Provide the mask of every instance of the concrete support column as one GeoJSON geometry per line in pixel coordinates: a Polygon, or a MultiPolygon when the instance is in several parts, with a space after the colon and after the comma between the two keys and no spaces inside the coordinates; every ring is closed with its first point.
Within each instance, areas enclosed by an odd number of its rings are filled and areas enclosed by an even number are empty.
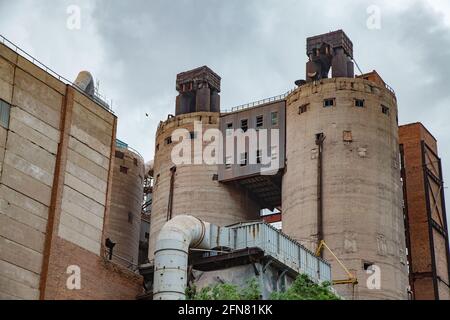
{"type": "Polygon", "coordinates": [[[45,244],[40,284],[40,300],[46,300],[46,287],[52,250],[52,246],[56,243],[56,239],[58,232],[59,221],[60,221],[63,192],[64,179],[66,170],[69,139],[71,126],[74,101],[74,89],[68,85],[66,87],[66,91],[61,110],[60,124],[61,132],[60,141],[56,158],[56,162],[51,200],[49,211],[45,244]]]}

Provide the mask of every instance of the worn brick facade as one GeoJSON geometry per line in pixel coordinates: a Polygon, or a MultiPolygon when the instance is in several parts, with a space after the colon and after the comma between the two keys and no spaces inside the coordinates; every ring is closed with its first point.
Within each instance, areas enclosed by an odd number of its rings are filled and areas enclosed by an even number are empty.
{"type": "Polygon", "coordinates": [[[399,133],[403,165],[402,172],[404,185],[406,230],[406,236],[408,243],[410,271],[410,282],[414,300],[449,299],[449,272],[447,226],[443,190],[442,171],[438,155],[437,142],[430,132],[420,123],[415,123],[400,127],[399,133]]]}
{"type": "Polygon", "coordinates": [[[63,239],[57,238],[53,248],[54,253],[52,263],[49,268],[49,276],[46,284],[45,297],[43,297],[47,300],[134,300],[138,294],[142,293],[142,277],[109,261],[63,239]],[[68,290],[66,284],[70,274],[67,274],[67,268],[72,265],[80,266],[81,284],[81,290],[68,290]]]}

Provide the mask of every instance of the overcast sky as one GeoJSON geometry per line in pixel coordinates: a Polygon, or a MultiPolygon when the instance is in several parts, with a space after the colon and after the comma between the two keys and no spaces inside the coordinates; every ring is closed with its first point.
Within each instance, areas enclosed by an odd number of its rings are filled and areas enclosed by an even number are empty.
{"type": "MultiPolygon", "coordinates": [[[[294,80],[304,78],[306,61],[305,48],[306,37],[342,28],[353,41],[356,61],[364,72],[376,69],[397,93],[401,124],[420,121],[437,137],[447,181],[450,181],[450,0],[327,0],[323,1],[283,0],[131,0],[127,1],[101,0],[78,1],[44,0],[0,0],[0,33],[67,78],[73,80],[80,70],[89,70],[100,83],[100,91],[113,101],[113,108],[118,117],[118,136],[140,152],[149,161],[153,156],[155,131],[160,120],[164,120],[175,109],[175,78],[177,73],[199,66],[208,65],[222,77],[222,109],[282,93],[294,87],[294,80]],[[80,10],[80,29],[74,22],[70,5],[76,5],[80,10]],[[380,14],[380,29],[371,17],[378,7],[380,14]]],[[[448,202],[450,206],[450,190],[446,189],[448,202]]]]}

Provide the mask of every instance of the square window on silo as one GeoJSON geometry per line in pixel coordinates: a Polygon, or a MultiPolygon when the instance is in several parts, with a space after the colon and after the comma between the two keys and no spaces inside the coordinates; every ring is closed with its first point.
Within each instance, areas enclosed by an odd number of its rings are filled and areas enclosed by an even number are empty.
{"type": "Polygon", "coordinates": [[[302,114],[308,111],[308,104],[305,104],[299,107],[299,112],[297,113],[302,114]]]}
{"type": "Polygon", "coordinates": [[[390,108],[384,105],[381,105],[381,109],[383,114],[388,115],[390,114],[389,109],[390,108]]]}
{"type": "Polygon", "coordinates": [[[359,99],[355,99],[355,107],[362,108],[366,107],[365,106],[365,100],[359,99]]]}
{"type": "Polygon", "coordinates": [[[343,134],[343,141],[346,142],[352,142],[353,140],[352,135],[352,131],[344,131],[343,134]]]}
{"type": "Polygon", "coordinates": [[[335,106],[335,99],[333,98],[329,98],[331,99],[325,99],[323,103],[323,107],[325,107],[326,108],[335,106]]]}

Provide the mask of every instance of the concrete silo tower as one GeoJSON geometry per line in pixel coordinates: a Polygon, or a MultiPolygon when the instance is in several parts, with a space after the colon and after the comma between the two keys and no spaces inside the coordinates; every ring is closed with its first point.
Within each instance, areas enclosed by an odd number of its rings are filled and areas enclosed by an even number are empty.
{"type": "Polygon", "coordinates": [[[192,215],[209,222],[222,226],[248,220],[256,219],[259,215],[260,208],[249,198],[246,192],[228,185],[222,184],[218,181],[219,164],[207,164],[200,159],[200,163],[194,162],[194,156],[200,156],[204,149],[209,143],[203,136],[208,129],[219,129],[220,121],[220,86],[221,78],[209,68],[205,66],[177,75],[177,90],[179,94],[176,100],[176,114],[160,124],[156,134],[156,145],[154,165],[154,181],[149,250],[149,260],[153,259],[156,240],[160,230],[167,221],[178,215],[185,214],[192,215]],[[177,166],[172,160],[172,151],[180,141],[176,141],[171,137],[175,130],[184,130],[188,135],[183,138],[190,141],[192,148],[191,161],[177,166]],[[195,131],[195,123],[201,126],[201,132],[195,131]],[[199,148],[195,149],[195,143],[199,148]]]}
{"type": "MultiPolygon", "coordinates": [[[[286,115],[286,150],[287,166],[282,187],[283,231],[303,243],[312,250],[316,250],[323,239],[344,265],[358,278],[358,285],[337,285],[335,289],[347,299],[407,299],[407,266],[404,224],[402,208],[402,188],[400,176],[397,106],[395,94],[375,72],[358,78],[353,77],[353,45],[344,32],[338,31],[308,39],[308,50],[307,79],[287,98],[286,115]],[[375,273],[368,286],[367,279],[375,273]],[[332,67],[332,78],[327,77],[332,67]]],[[[344,279],[348,277],[336,260],[328,251],[323,251],[324,258],[332,263],[333,279],[344,279]]]]}

